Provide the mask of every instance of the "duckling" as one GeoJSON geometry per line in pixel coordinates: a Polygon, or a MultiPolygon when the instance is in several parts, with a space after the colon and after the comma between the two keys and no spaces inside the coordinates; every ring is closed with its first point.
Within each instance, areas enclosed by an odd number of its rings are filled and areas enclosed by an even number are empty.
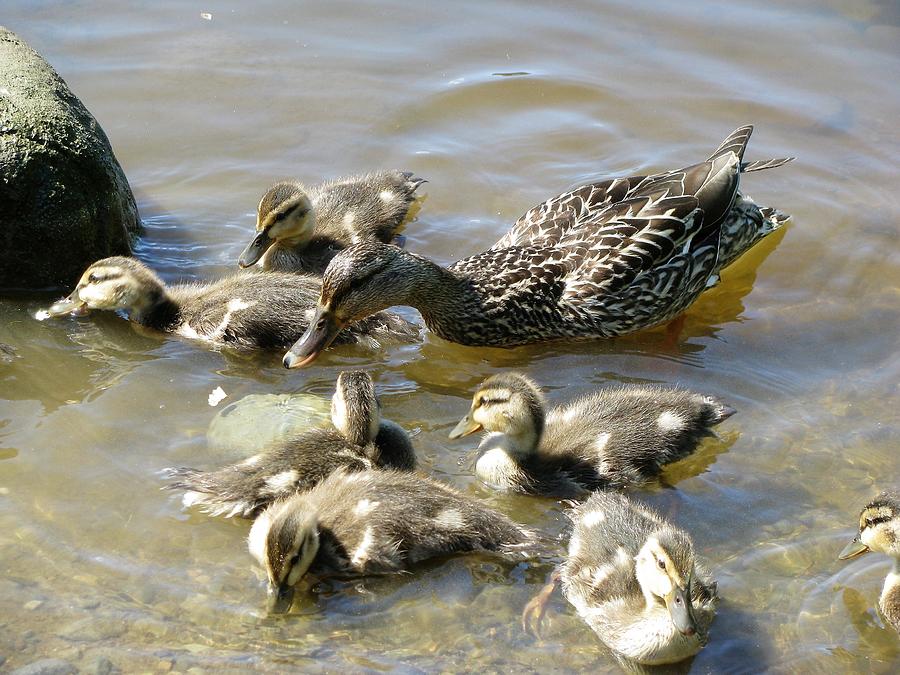
{"type": "Polygon", "coordinates": [[[782,226],[789,217],[773,208],[761,207],[738,191],[741,174],[781,166],[792,158],[745,162],[742,157],[753,129],[749,124],[731,133],[705,161],[673,171],[605,180],[562,193],[528,210],[492,248],[463,259],[445,268],[428,259],[387,244],[371,241],[357,243],[336,254],[324,272],[322,290],[309,330],[283,357],[286,368],[307,366],[327,347],[341,328],[349,322],[395,305],[407,305],[419,310],[427,327],[441,338],[464,345],[507,347],[558,339],[577,340],[609,338],[664,324],[681,315],[705,290],[718,282],[720,271],[764,237],[782,226]]]}
{"type": "Polygon", "coordinates": [[[839,559],[844,560],[853,558],[870,551],[878,551],[886,554],[893,559],[893,566],[886,578],[879,602],[879,606],[883,615],[894,629],[900,633],[900,494],[893,492],[883,492],[864,507],[859,517],[859,533],[839,554],[839,559]]]}
{"type": "Polygon", "coordinates": [[[425,559],[459,552],[476,551],[494,551],[508,555],[526,550],[533,542],[533,534],[501,514],[437,481],[411,473],[393,470],[350,472],[340,468],[310,490],[273,504],[256,519],[249,534],[249,551],[267,573],[270,605],[276,611],[289,608],[294,587],[308,572],[320,576],[351,576],[400,572],[425,559]]]}
{"type": "Polygon", "coordinates": [[[708,627],[713,620],[718,599],[716,583],[695,556],[691,538],[685,531],[669,523],[656,512],[617,493],[594,493],[588,500],[569,513],[574,525],[568,548],[568,556],[536,603],[530,603],[524,618],[526,626],[535,615],[538,623],[553,584],[561,579],[563,594],[603,642],[614,651],[630,660],[647,665],[674,663],[694,655],[708,642],[708,627]]]}
{"type": "MultiPolygon", "coordinates": [[[[121,311],[131,320],[144,326],[213,344],[240,349],[266,348],[282,348],[293,343],[306,327],[319,290],[319,280],[311,276],[284,273],[258,274],[242,274],[207,283],[185,283],[168,286],[147,266],[134,258],[110,257],[94,263],[85,271],[73,292],[47,310],[47,315],[84,314],[90,309],[121,311]]],[[[341,342],[360,342],[378,337],[410,339],[419,334],[416,327],[392,313],[382,313],[377,316],[349,327],[341,336],[341,342]]]]}
{"type": "Polygon", "coordinates": [[[578,497],[598,488],[622,487],[646,482],[659,474],[663,466],[693,452],[702,438],[713,434],[711,428],[736,412],[714,398],[670,387],[628,385],[595,391],[547,411],[547,404],[538,386],[520,372],[507,372],[488,377],[477,390],[469,412],[450,433],[451,440],[483,429],[487,431],[480,444],[475,467],[476,475],[486,484],[497,489],[562,497],[578,497]]]}
{"type": "Polygon", "coordinates": [[[263,270],[289,272],[306,271],[321,274],[338,251],[360,241],[373,241],[402,243],[403,239],[396,233],[403,223],[415,198],[415,190],[426,181],[409,172],[383,171],[375,173],[338,179],[310,189],[297,182],[280,182],[271,187],[259,202],[255,238],[246,246],[239,259],[239,267],[246,268],[259,262],[263,270]]]}
{"type": "Polygon", "coordinates": [[[286,439],[239,463],[211,472],[204,472],[189,468],[165,469],[167,477],[179,479],[165,488],[186,490],[183,500],[185,508],[198,505],[212,515],[252,517],[277,500],[313,487],[338,467],[353,471],[387,467],[412,471],[416,464],[415,454],[408,435],[400,426],[380,418],[380,403],[376,397],[372,378],[363,371],[344,371],[339,374],[331,405],[332,428],[309,430],[292,438],[286,439]]]}

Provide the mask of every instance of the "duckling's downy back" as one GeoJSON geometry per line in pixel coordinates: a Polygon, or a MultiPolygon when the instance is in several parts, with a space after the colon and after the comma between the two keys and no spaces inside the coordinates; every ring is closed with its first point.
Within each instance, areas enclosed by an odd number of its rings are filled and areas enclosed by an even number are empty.
{"type": "Polygon", "coordinates": [[[666,521],[654,511],[616,493],[597,493],[570,513],[574,526],[567,557],[560,570],[564,595],[588,624],[610,648],[628,658],[644,664],[674,663],[695,654],[706,643],[708,628],[713,618],[717,600],[716,585],[696,559],[689,534],[666,521]]]}
{"type": "Polygon", "coordinates": [[[700,440],[713,434],[712,428],[735,413],[734,409],[709,396],[672,387],[623,385],[599,390],[552,410],[548,416],[541,446],[548,454],[567,452],[602,458],[600,473],[606,477],[608,485],[619,486],[643,483],[659,475],[664,465],[685,457],[695,450],[700,440]]]}

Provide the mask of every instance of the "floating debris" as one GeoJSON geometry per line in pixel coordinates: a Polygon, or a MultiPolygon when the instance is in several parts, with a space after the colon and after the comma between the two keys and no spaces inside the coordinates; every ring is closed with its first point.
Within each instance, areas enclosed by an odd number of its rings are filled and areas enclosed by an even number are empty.
{"type": "Polygon", "coordinates": [[[210,393],[208,397],[208,403],[210,407],[215,407],[223,400],[228,396],[223,389],[219,386],[210,393]]]}

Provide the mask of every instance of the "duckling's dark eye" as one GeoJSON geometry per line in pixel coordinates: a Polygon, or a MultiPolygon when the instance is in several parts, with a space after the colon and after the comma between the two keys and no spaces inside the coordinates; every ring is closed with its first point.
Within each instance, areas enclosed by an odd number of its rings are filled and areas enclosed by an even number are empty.
{"type": "Polygon", "coordinates": [[[88,277],[88,282],[91,283],[95,283],[99,281],[101,277],[96,273],[91,273],[88,277]]]}
{"type": "Polygon", "coordinates": [[[658,563],[658,565],[661,570],[665,570],[666,568],[666,564],[664,560],[659,560],[658,563]]]}
{"type": "Polygon", "coordinates": [[[289,560],[288,565],[289,568],[293,568],[297,563],[299,563],[301,556],[300,552],[299,551],[289,560]]]}
{"type": "Polygon", "coordinates": [[[274,222],[278,222],[284,220],[287,216],[287,212],[278,212],[274,218],[274,222]]]}

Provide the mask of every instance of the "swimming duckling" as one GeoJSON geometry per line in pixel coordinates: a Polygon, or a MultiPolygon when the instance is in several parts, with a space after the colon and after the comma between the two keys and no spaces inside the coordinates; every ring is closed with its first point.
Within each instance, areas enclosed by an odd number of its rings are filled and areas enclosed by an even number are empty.
{"type": "Polygon", "coordinates": [[[893,559],[893,566],[886,578],[879,602],[881,612],[894,629],[900,632],[900,495],[894,492],[883,492],[865,506],[860,515],[858,535],[840,552],[839,559],[843,560],[853,558],[870,551],[878,551],[886,554],[893,559]]]}
{"type": "Polygon", "coordinates": [[[547,411],[546,402],[537,385],[521,373],[509,372],[488,377],[477,390],[469,412],[450,433],[450,438],[458,438],[483,429],[488,432],[481,441],[475,472],[482,481],[494,488],[534,494],[575,497],[597,488],[620,487],[643,483],[658,475],[664,465],[684,457],[694,451],[702,438],[712,434],[711,427],[730,417],[736,411],[711,397],[669,387],[628,385],[599,390],[547,411]]]}
{"type": "Polygon", "coordinates": [[[338,179],[310,189],[297,182],[279,182],[269,189],[259,202],[255,237],[246,247],[238,260],[243,269],[259,262],[263,270],[289,272],[306,271],[321,274],[336,253],[350,245],[363,241],[391,242],[404,221],[415,198],[415,191],[425,181],[408,172],[383,171],[375,173],[338,179]]]}
{"type": "MultiPolygon", "coordinates": [[[[262,348],[282,348],[293,343],[306,328],[319,291],[319,280],[311,276],[284,273],[260,274],[242,274],[207,283],[185,283],[168,286],[146,265],[134,258],[110,257],[94,263],[84,272],[75,289],[68,297],[54,304],[47,312],[51,316],[86,313],[90,309],[121,311],[131,320],[147,327],[222,346],[227,345],[239,349],[262,348]]],[[[411,339],[418,334],[418,328],[395,315],[381,312],[377,317],[350,326],[341,337],[342,342],[362,342],[367,336],[411,339]]]]}
{"type": "Polygon", "coordinates": [[[249,534],[249,551],[267,572],[270,606],[277,611],[287,609],[290,605],[294,586],[309,572],[318,576],[351,576],[402,572],[418,562],[432,557],[467,551],[495,551],[505,555],[520,552],[532,542],[532,534],[503,515],[437,481],[411,473],[394,471],[374,471],[352,472],[337,470],[311,490],[272,505],[256,519],[249,534]]]}
{"type": "Polygon", "coordinates": [[[357,472],[373,468],[392,468],[412,471],[415,467],[415,454],[408,435],[400,426],[380,418],[380,407],[371,377],[363,371],[347,371],[339,373],[331,406],[333,428],[311,429],[294,437],[277,442],[260,453],[241,462],[212,472],[204,472],[189,468],[167,469],[167,476],[178,480],[166,488],[187,490],[182,500],[185,507],[198,505],[212,515],[253,517],[276,500],[313,487],[338,467],[357,472]]]}
{"type": "MultiPolygon", "coordinates": [[[[672,525],[655,512],[618,493],[596,493],[569,514],[574,524],[567,556],[554,578],[561,580],[563,594],[607,646],[628,659],[647,665],[674,663],[696,654],[708,641],[708,628],[713,619],[718,598],[716,584],[695,557],[691,538],[686,532],[672,525]]],[[[529,604],[525,617],[526,625],[534,613],[539,623],[543,603],[529,604]]],[[[543,602],[550,596],[546,588],[540,597],[543,602]]]]}

